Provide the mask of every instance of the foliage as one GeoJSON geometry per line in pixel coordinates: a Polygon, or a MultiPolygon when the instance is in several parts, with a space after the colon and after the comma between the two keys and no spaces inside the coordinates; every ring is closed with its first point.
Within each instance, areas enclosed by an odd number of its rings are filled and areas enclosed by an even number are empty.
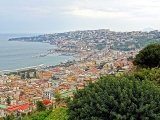
{"type": "Polygon", "coordinates": [[[50,110],[46,112],[42,112],[40,115],[38,120],[44,120],[47,116],[48,118],[49,114],[53,111],[51,110],[50,110]]]}
{"type": "Polygon", "coordinates": [[[143,80],[147,79],[151,81],[155,82],[155,83],[160,85],[160,69],[155,68],[149,69],[143,69],[145,68],[141,69],[137,72],[133,72],[132,75],[136,78],[140,80],[143,80]]]}
{"type": "Polygon", "coordinates": [[[27,72],[26,77],[26,78],[30,78],[30,76],[29,72],[27,72]]]}
{"type": "Polygon", "coordinates": [[[57,108],[59,109],[55,109],[54,111],[51,110],[39,112],[32,113],[31,115],[27,115],[23,117],[23,120],[67,120],[68,116],[67,115],[66,109],[67,110],[66,108],[57,108]]]}
{"type": "Polygon", "coordinates": [[[9,106],[10,105],[11,101],[9,96],[7,96],[6,102],[9,106]]]}
{"type": "Polygon", "coordinates": [[[21,120],[21,117],[19,116],[13,119],[11,120],[21,120]]]}
{"type": "Polygon", "coordinates": [[[37,111],[42,111],[46,110],[46,108],[44,104],[43,105],[42,101],[37,101],[36,105],[37,109],[37,111]]]}
{"type": "Polygon", "coordinates": [[[97,69],[102,69],[103,67],[106,63],[107,62],[103,62],[102,64],[101,62],[99,66],[97,66],[97,69]]]}
{"type": "Polygon", "coordinates": [[[99,44],[95,47],[99,50],[101,50],[105,48],[106,46],[106,44],[99,44]]]}
{"type": "Polygon", "coordinates": [[[135,64],[133,65],[136,65],[142,68],[148,68],[148,67],[150,68],[159,67],[160,63],[160,44],[151,44],[149,45],[140,51],[139,54],[137,54],[135,58],[133,63],[135,64]]]}
{"type": "Polygon", "coordinates": [[[133,56],[131,56],[127,58],[127,61],[133,60],[134,59],[133,56]]]}
{"type": "Polygon", "coordinates": [[[54,75],[50,78],[53,80],[57,80],[59,79],[54,76],[54,75]]]}
{"type": "Polygon", "coordinates": [[[122,41],[114,41],[113,46],[112,44],[111,49],[124,51],[128,51],[132,50],[139,49],[148,45],[151,44],[160,42],[160,39],[158,38],[149,38],[146,36],[140,36],[136,37],[133,37],[133,40],[125,41],[125,43],[122,39],[122,41]]]}
{"type": "Polygon", "coordinates": [[[6,116],[4,119],[7,120],[13,120],[14,118],[14,116],[12,112],[11,114],[6,116]]]}
{"type": "Polygon", "coordinates": [[[111,76],[107,76],[101,77],[99,81],[95,83],[91,83],[91,82],[83,89],[82,90],[78,90],[73,99],[68,105],[68,110],[69,120],[82,120],[80,119],[87,120],[124,120],[129,119],[133,120],[156,119],[160,119],[160,113],[159,115],[160,107],[160,89],[154,84],[151,81],[147,80],[143,80],[141,81],[137,79],[133,76],[127,76],[129,75],[117,77],[110,75],[111,76]]]}
{"type": "Polygon", "coordinates": [[[33,78],[36,78],[37,77],[36,72],[37,71],[34,71],[33,78]]]}
{"type": "Polygon", "coordinates": [[[61,95],[59,94],[57,94],[55,95],[56,101],[57,102],[61,101],[61,95]]]}
{"type": "Polygon", "coordinates": [[[152,38],[148,38],[145,36],[140,36],[135,38],[139,47],[144,47],[150,44],[157,43],[159,42],[159,39],[152,38]]]}
{"type": "Polygon", "coordinates": [[[21,75],[21,79],[25,79],[25,74],[23,73],[21,73],[20,77],[21,75]]]}
{"type": "Polygon", "coordinates": [[[45,118],[47,118],[50,114],[52,111],[53,110],[47,110],[49,111],[44,111],[32,113],[31,115],[27,115],[23,117],[23,120],[45,120],[45,118]]]}
{"type": "Polygon", "coordinates": [[[68,108],[58,108],[54,110],[45,120],[68,120],[67,109],[68,108]]]}

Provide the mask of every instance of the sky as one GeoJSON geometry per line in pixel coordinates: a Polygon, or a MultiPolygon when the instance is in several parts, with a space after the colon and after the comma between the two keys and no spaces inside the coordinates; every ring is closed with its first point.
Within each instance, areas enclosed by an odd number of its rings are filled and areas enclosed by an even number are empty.
{"type": "Polygon", "coordinates": [[[160,29],[160,0],[0,0],[0,33],[54,33],[81,30],[107,29],[114,31],[138,31],[149,27],[155,29],[160,29]]]}

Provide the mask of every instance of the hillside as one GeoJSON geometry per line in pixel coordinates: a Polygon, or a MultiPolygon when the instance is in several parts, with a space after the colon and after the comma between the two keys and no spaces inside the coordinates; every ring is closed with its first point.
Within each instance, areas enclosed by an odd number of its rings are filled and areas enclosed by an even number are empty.
{"type": "Polygon", "coordinates": [[[125,51],[134,50],[145,47],[145,46],[149,44],[154,43],[160,42],[160,32],[156,31],[145,32],[139,31],[125,32],[121,32],[111,31],[108,29],[102,29],[98,30],[92,30],[78,31],[74,31],[62,33],[59,33],[47,34],[36,36],[30,37],[12,38],[8,40],[11,41],[18,41],[37,42],[46,42],[48,43],[57,45],[57,50],[61,51],[65,49],[65,50],[69,49],[71,51],[66,51],[69,52],[73,51],[80,52],[76,50],[83,47],[85,47],[82,49],[92,50],[96,49],[101,50],[105,48],[106,47],[110,47],[111,49],[125,51]]]}
{"type": "Polygon", "coordinates": [[[67,108],[58,108],[56,109],[52,112],[50,114],[47,118],[44,119],[46,120],[67,120],[68,119],[67,112],[66,113],[67,108]]]}

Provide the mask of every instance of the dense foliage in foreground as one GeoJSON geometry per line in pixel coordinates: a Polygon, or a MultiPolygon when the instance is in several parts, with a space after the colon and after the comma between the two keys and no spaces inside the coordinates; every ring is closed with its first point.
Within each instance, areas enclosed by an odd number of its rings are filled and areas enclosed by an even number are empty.
{"type": "Polygon", "coordinates": [[[116,77],[112,75],[113,76],[109,76],[101,77],[100,80],[96,83],[92,83],[90,82],[84,89],[80,90],[78,90],[73,99],[73,101],[68,104],[68,108],[69,120],[106,120],[124,120],[128,119],[135,120],[140,119],[138,120],[151,119],[160,119],[160,113],[159,115],[160,107],[160,91],[159,87],[152,83],[151,81],[147,80],[141,80],[137,79],[133,76],[126,76],[116,77]]]}
{"type": "Polygon", "coordinates": [[[45,120],[68,120],[68,116],[66,110],[67,112],[67,108],[58,108],[54,110],[45,120]]]}

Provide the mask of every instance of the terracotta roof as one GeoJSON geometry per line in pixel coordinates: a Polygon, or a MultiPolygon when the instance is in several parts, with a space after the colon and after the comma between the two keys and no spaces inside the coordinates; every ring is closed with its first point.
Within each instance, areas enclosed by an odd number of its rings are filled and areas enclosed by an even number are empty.
{"type": "Polygon", "coordinates": [[[44,100],[42,101],[44,105],[47,105],[51,103],[51,101],[49,100],[44,100]]]}
{"type": "Polygon", "coordinates": [[[10,107],[5,109],[6,111],[11,112],[15,111],[28,109],[30,107],[27,103],[27,105],[23,105],[15,106],[10,106],[10,107]]]}
{"type": "Polygon", "coordinates": [[[133,63],[133,60],[130,60],[131,63],[133,63]]]}
{"type": "Polygon", "coordinates": [[[19,107],[20,106],[12,106],[8,108],[5,110],[9,112],[18,111],[19,107]]]}
{"type": "Polygon", "coordinates": [[[27,105],[20,106],[19,109],[20,110],[24,110],[29,108],[30,107],[27,103],[27,105]]]}

